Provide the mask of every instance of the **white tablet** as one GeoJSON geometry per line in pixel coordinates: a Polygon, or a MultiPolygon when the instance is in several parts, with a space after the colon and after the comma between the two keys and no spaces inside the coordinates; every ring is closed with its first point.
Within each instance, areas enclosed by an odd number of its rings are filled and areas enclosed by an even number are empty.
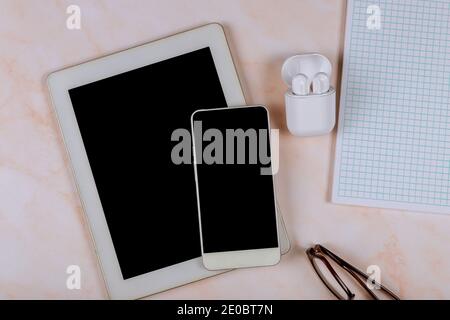
{"type": "MultiPolygon", "coordinates": [[[[178,129],[190,130],[190,115],[198,109],[246,105],[222,28],[218,23],[205,26],[56,72],[48,76],[48,85],[71,162],[78,188],[110,297],[121,299],[138,298],[220,273],[206,270],[202,265],[198,218],[195,189],[195,177],[192,163],[175,163],[171,157],[179,142],[173,133],[178,129]]],[[[285,240],[285,252],[289,245],[285,240]]]]}

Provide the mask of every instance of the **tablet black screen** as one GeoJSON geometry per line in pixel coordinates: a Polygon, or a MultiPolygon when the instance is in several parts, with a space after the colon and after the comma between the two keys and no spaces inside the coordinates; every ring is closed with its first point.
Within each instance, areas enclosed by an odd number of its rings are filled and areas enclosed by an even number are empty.
{"type": "Polygon", "coordinates": [[[227,106],[209,47],[69,90],[70,96],[116,252],[123,277],[126,279],[201,256],[193,164],[174,165],[171,158],[172,148],[179,143],[171,140],[172,131],[179,128],[190,130],[190,116],[194,110],[202,108],[214,108],[227,106]]]}

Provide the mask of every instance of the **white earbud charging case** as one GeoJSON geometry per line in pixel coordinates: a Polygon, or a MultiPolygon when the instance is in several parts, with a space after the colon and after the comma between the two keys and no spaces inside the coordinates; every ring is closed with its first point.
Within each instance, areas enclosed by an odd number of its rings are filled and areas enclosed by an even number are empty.
{"type": "MultiPolygon", "coordinates": [[[[304,137],[322,135],[330,133],[335,126],[336,120],[336,90],[331,86],[328,92],[321,94],[297,95],[293,93],[291,87],[285,95],[285,101],[287,125],[290,132],[295,136],[304,137]]],[[[290,87],[292,82],[292,78],[299,73],[303,73],[310,79],[319,72],[325,72],[330,79],[332,69],[330,61],[325,57],[319,54],[307,54],[303,55],[299,55],[289,58],[284,64],[282,70],[282,78],[290,87]]]]}
{"type": "Polygon", "coordinates": [[[336,113],[336,90],[331,86],[329,91],[323,94],[317,95],[311,95],[301,96],[293,94],[292,91],[288,91],[285,95],[286,116],[288,129],[293,135],[303,137],[328,134],[332,131],[335,125],[336,113]]]}

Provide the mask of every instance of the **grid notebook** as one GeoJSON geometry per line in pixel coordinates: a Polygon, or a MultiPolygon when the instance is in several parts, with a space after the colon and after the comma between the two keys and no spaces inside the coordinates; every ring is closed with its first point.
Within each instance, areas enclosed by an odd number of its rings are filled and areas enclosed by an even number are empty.
{"type": "Polygon", "coordinates": [[[333,185],[333,202],[338,203],[441,213],[450,213],[450,1],[391,0],[361,1],[348,1],[347,20],[342,88],[333,185]]]}

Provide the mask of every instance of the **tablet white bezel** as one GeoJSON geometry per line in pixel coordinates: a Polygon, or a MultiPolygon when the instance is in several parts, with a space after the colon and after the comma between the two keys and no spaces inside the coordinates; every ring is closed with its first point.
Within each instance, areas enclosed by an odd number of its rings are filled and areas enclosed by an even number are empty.
{"type": "Polygon", "coordinates": [[[110,55],[59,71],[49,74],[48,81],[51,97],[71,162],[78,189],[107,287],[108,292],[111,298],[120,299],[134,299],[175,287],[223,272],[209,271],[202,266],[202,256],[187,261],[125,280],[123,279],[106,220],[73,109],[68,90],[74,88],[164,60],[203,48],[209,47],[215,64],[225,98],[229,106],[241,106],[246,104],[222,27],[217,24],[211,24],[110,55]]]}

